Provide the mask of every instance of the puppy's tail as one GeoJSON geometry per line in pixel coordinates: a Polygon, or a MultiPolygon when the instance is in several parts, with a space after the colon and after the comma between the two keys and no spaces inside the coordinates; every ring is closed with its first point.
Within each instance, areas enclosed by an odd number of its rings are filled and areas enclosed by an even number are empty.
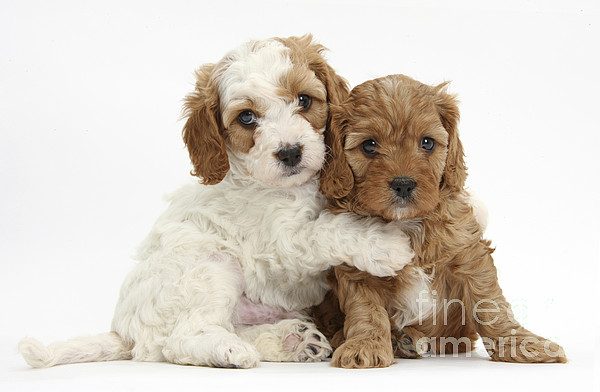
{"type": "Polygon", "coordinates": [[[35,368],[49,367],[62,364],[120,360],[132,359],[131,351],[132,345],[126,344],[116,332],[110,332],[90,337],[80,337],[61,342],[54,343],[47,346],[32,338],[25,338],[20,342],[18,347],[19,351],[27,363],[31,366],[35,368]]]}

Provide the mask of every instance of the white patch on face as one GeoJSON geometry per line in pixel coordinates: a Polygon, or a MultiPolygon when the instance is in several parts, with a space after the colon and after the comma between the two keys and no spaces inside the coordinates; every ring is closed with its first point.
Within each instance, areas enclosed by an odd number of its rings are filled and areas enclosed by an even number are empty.
{"type": "Polygon", "coordinates": [[[219,76],[219,90],[222,112],[230,105],[249,99],[267,110],[263,113],[257,113],[257,123],[254,133],[254,146],[246,153],[237,152],[232,156],[239,160],[244,172],[268,186],[285,187],[298,186],[313,178],[323,165],[325,157],[325,146],[323,136],[324,129],[315,130],[309,122],[299,114],[298,102],[279,95],[280,82],[285,75],[290,72],[293,66],[289,56],[289,48],[277,41],[268,40],[247,44],[230,53],[226,58],[223,70],[219,76]],[[298,145],[302,148],[302,157],[299,163],[293,167],[286,166],[277,157],[276,153],[283,148],[298,145]]]}
{"type": "Polygon", "coordinates": [[[312,127],[310,123],[297,113],[298,109],[295,103],[285,104],[280,98],[279,102],[272,102],[266,114],[260,119],[255,134],[255,144],[248,152],[246,162],[246,168],[252,176],[271,186],[282,186],[286,187],[299,185],[311,179],[321,168],[324,162],[325,148],[322,131],[316,132],[312,127]],[[277,152],[284,148],[297,145],[301,146],[302,152],[302,157],[299,163],[293,167],[285,166],[276,156],[277,152]]]}
{"type": "Polygon", "coordinates": [[[393,219],[396,220],[400,220],[407,219],[409,216],[409,207],[395,207],[394,210],[393,219]]]}
{"type": "MultiPolygon", "coordinates": [[[[397,201],[399,203],[393,206],[392,215],[392,219],[397,220],[403,220],[407,219],[412,218],[414,213],[415,213],[414,209],[415,207],[412,201],[406,201],[406,204],[401,204],[397,201]]],[[[414,199],[417,195],[418,190],[415,190],[413,196],[409,199],[414,199]]],[[[392,197],[396,200],[396,196],[392,190],[392,197]]]]}

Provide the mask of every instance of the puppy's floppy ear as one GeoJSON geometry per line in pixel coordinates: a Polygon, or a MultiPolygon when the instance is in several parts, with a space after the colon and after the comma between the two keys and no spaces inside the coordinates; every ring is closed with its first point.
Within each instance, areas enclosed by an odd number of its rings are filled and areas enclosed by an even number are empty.
{"type": "Polygon", "coordinates": [[[202,184],[211,185],[219,183],[225,176],[229,169],[229,163],[222,133],[219,104],[218,89],[212,75],[215,67],[212,63],[201,67],[196,73],[197,80],[195,91],[186,97],[184,108],[184,116],[188,118],[183,129],[183,138],[188,150],[194,169],[191,174],[202,178],[202,184]]]}
{"type": "Polygon", "coordinates": [[[335,105],[330,105],[330,122],[328,128],[325,132],[325,142],[328,148],[327,160],[321,172],[320,181],[320,191],[330,199],[340,199],[348,195],[354,186],[354,175],[346,159],[344,147],[345,139],[345,128],[347,115],[343,106],[335,105]]]}
{"type": "MultiPolygon", "coordinates": [[[[326,86],[328,103],[337,105],[340,104],[349,96],[349,88],[348,83],[344,78],[337,74],[334,70],[325,60],[322,53],[327,50],[324,46],[312,43],[309,52],[312,52],[309,58],[309,66],[313,71],[319,80],[326,86]]],[[[311,41],[312,37],[308,36],[311,41]]]]}
{"type": "Polygon", "coordinates": [[[458,129],[458,124],[460,115],[458,107],[458,100],[456,96],[448,93],[447,89],[449,82],[445,82],[435,87],[436,93],[435,102],[442,124],[448,133],[448,152],[442,182],[441,189],[451,192],[457,192],[462,190],[465,184],[467,174],[466,173],[467,169],[464,160],[463,146],[459,138],[458,129]]]}

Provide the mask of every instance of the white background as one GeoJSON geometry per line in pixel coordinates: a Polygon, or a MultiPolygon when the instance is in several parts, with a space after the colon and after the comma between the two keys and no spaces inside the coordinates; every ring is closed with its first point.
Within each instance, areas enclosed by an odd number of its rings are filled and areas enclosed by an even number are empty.
{"type": "Polygon", "coordinates": [[[599,220],[598,193],[600,136],[598,58],[600,39],[597,1],[329,1],[137,1],[0,1],[0,390],[179,390],[239,387],[249,390],[413,389],[440,390],[592,390],[594,368],[598,375],[598,310],[599,220]],[[404,73],[431,84],[452,80],[451,91],[460,95],[462,116],[460,128],[469,167],[469,183],[488,206],[491,220],[487,234],[497,248],[495,255],[501,284],[519,320],[536,333],[553,338],[564,346],[571,362],[566,365],[517,365],[492,363],[482,354],[471,357],[404,360],[386,370],[348,371],[330,368],[327,364],[262,364],[260,368],[244,371],[125,362],[74,365],[31,371],[16,353],[18,339],[31,335],[45,342],[108,331],[121,280],[132,267],[131,255],[165,205],[161,197],[189,179],[189,161],[180,136],[180,100],[193,88],[193,70],[202,64],[219,60],[229,50],[248,39],[309,33],[330,49],[329,63],[353,85],[390,73],[404,73]]]}

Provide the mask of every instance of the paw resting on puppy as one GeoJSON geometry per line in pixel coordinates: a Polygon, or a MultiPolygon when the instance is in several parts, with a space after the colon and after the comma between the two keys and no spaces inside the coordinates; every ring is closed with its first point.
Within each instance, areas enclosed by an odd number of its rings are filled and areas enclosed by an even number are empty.
{"type": "Polygon", "coordinates": [[[413,261],[414,253],[411,247],[410,239],[403,231],[403,225],[397,222],[391,222],[387,223],[376,217],[363,217],[349,213],[335,214],[328,211],[323,211],[316,224],[310,228],[313,232],[312,246],[327,251],[332,265],[344,263],[375,276],[394,276],[400,270],[413,261]]]}
{"type": "Polygon", "coordinates": [[[410,238],[404,232],[401,225],[396,222],[387,223],[382,226],[378,221],[377,224],[369,234],[368,238],[370,253],[361,260],[357,260],[353,263],[358,269],[369,272],[373,275],[378,276],[394,276],[399,271],[412,262],[415,254],[411,246],[410,238]],[[376,264],[371,267],[371,263],[376,264]],[[377,272],[370,272],[373,270],[377,272]]]}

